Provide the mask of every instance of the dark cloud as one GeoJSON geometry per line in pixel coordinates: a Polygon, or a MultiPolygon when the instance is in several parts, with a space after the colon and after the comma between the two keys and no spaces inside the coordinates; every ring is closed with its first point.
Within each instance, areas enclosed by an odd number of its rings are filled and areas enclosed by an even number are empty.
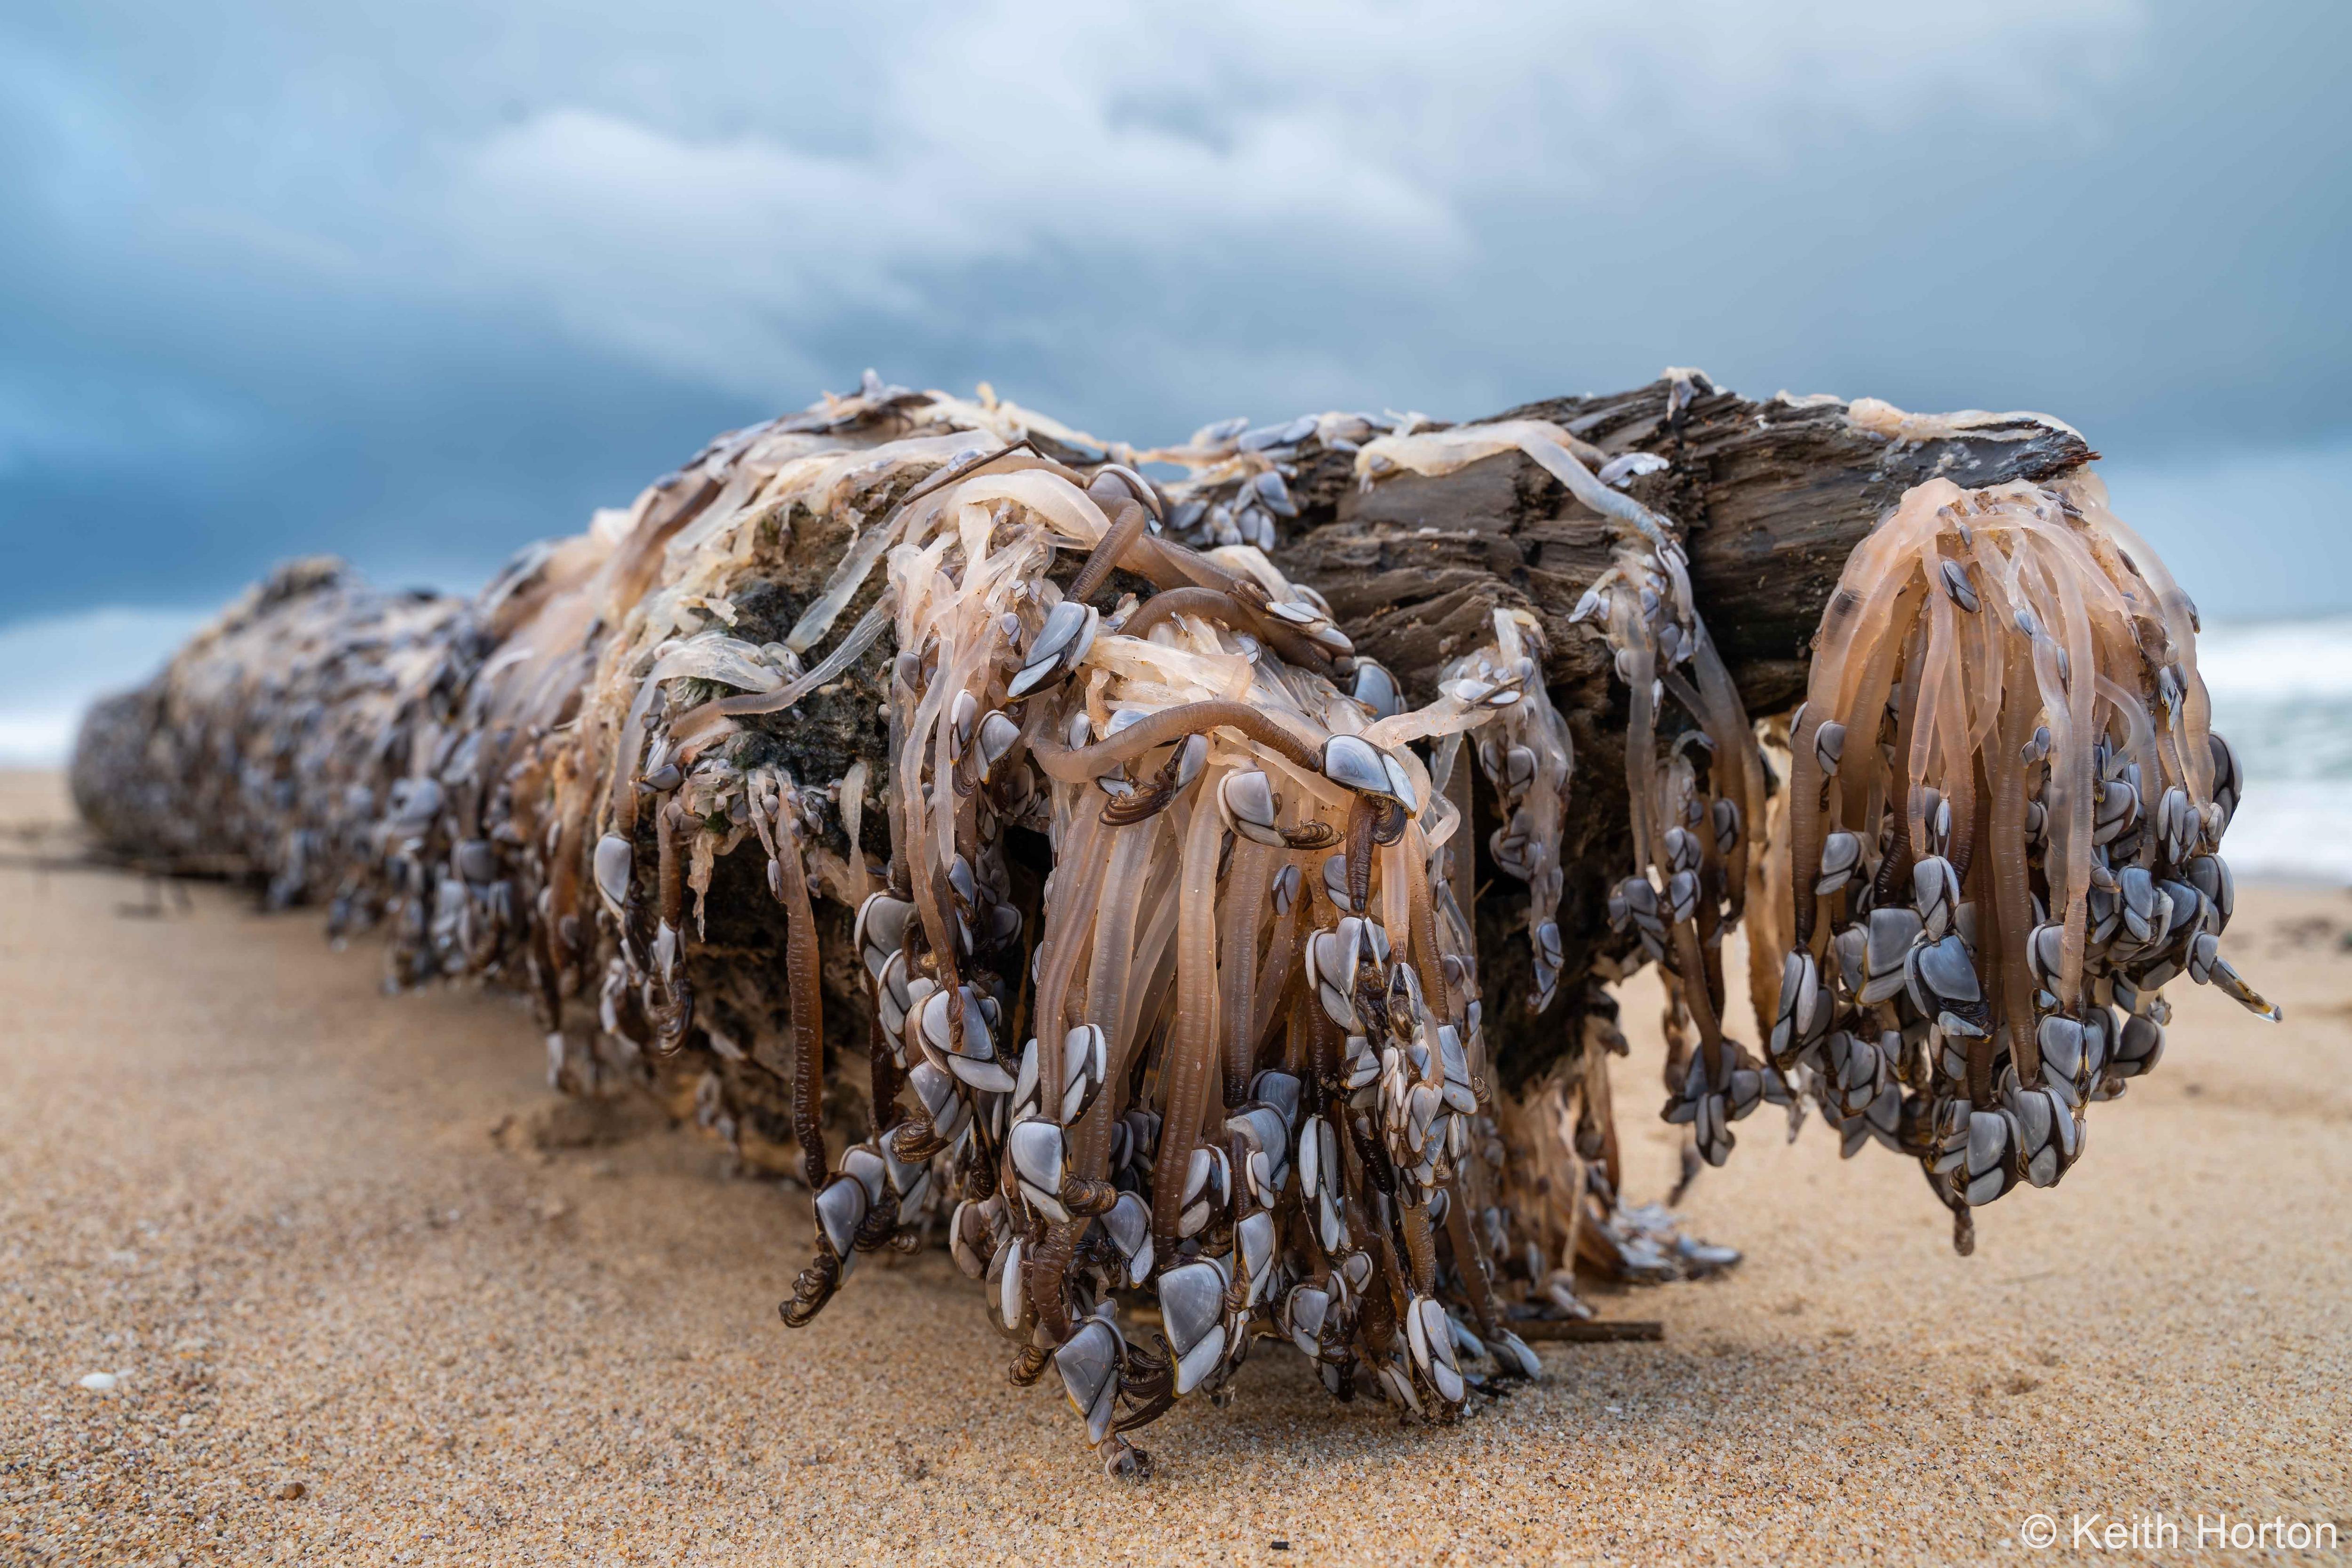
{"type": "Polygon", "coordinates": [[[1465,416],[1555,391],[1620,386],[1691,363],[1743,389],[1870,393],[1914,408],[2039,407],[2069,418],[2107,453],[2119,507],[2141,510],[2209,605],[2239,611],[2341,605],[2348,569],[2336,517],[2352,492],[2352,353],[2340,292],[2352,269],[2352,113],[2338,85],[2352,14],[2326,5],[2149,9],[2099,1],[1929,11],[1878,5],[1507,8],[945,6],[873,29],[851,8],[678,12],[667,8],[89,5],[0,19],[0,522],[15,569],[0,575],[0,621],[97,604],[209,604],[289,552],[336,549],[385,578],[469,582],[522,540],[573,530],[723,427],[798,403],[874,363],[895,379],[965,390],[976,380],[1097,431],[1156,439],[1227,413],[1387,405],[1465,416]],[[2252,531],[2265,545],[2216,549],[2208,530],[2252,531]]]}

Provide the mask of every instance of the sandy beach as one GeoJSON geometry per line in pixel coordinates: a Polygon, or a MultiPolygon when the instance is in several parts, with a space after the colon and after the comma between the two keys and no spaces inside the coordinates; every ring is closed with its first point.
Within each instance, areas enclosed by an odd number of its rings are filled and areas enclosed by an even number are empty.
{"type": "MultiPolygon", "coordinates": [[[[377,948],[329,949],[314,915],[259,916],[245,894],[48,862],[74,852],[58,779],[16,773],[0,790],[0,1562],[664,1563],[2011,1562],[2068,1555],[2075,1519],[2174,1521],[2181,1537],[2116,1559],[2230,1561],[2195,1521],[2329,1521],[2352,1540],[2352,897],[2327,889],[2242,889],[2229,943],[2242,968],[2289,1012],[2275,1027],[2185,982],[2161,1070],[2093,1114],[2088,1157],[2057,1192],[2020,1191],[1979,1215],[1977,1256],[1952,1256],[1947,1217],[1914,1171],[1877,1150],[1843,1163],[1816,1122],[1791,1146],[1772,1111],[1742,1122],[1732,1164],[1703,1177],[1685,1206],[1694,1230],[1749,1254],[1725,1279],[1594,1297],[1604,1316],[1663,1318],[1663,1342],[1543,1346],[1547,1375],[1443,1431],[1401,1425],[1379,1404],[1333,1405],[1294,1353],[1262,1345],[1224,1410],[1194,1401],[1142,1435],[1157,1473],[1141,1487],[1107,1481],[1056,1388],[1006,1385],[1007,1350],[945,1255],[872,1258],[812,1329],[788,1331],[775,1317],[809,1234],[803,1194],[734,1175],[727,1151],[688,1130],[585,1120],[544,1089],[542,1050],[519,1002],[473,990],[383,997],[377,948]],[[2040,1512],[2061,1527],[2053,1552],[2021,1545],[2021,1521],[2040,1512]]],[[[1656,990],[1628,987],[1635,1059],[1617,1070],[1640,1198],[1663,1194],[1676,1144],[1654,1117],[1656,990]]]]}

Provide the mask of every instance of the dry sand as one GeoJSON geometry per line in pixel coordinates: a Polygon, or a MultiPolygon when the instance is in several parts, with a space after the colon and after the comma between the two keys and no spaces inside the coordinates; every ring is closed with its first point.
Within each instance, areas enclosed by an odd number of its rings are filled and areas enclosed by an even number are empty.
{"type": "MultiPolygon", "coordinates": [[[[1225,1410],[1195,1402],[1145,1434],[1158,1473],[1141,1488],[1106,1481],[1057,1391],[1006,1385],[1007,1352],[944,1257],[870,1261],[814,1328],[792,1332],[774,1315],[809,1235],[803,1197],[730,1175],[729,1156],[698,1135],[657,1127],[608,1146],[535,1148],[550,1110],[539,1041],[513,1000],[473,992],[382,997],[376,950],[329,951],[312,917],[262,918],[228,889],[195,887],[187,910],[118,873],[32,868],[12,837],[0,899],[0,1561],[1103,1563],[2021,1561],[2025,1515],[2326,1520],[2352,1539],[2346,1391],[2352,1373],[2352,962],[2343,893],[2246,889],[2231,948],[2290,1014],[2273,1028],[2189,985],[2162,1070],[2094,1116],[2089,1157],[2059,1192],[2019,1192],[1983,1215],[1977,1257],[1954,1258],[1946,1217],[1913,1171],[1876,1150],[1843,1163],[1817,1124],[1791,1147],[1769,1111],[1744,1123],[1732,1165],[1704,1176],[1685,1207],[1696,1230],[1750,1254],[1725,1280],[1601,1297],[1604,1315],[1664,1317],[1664,1342],[1545,1347],[1547,1378],[1441,1431],[1401,1426],[1378,1405],[1333,1405],[1294,1355],[1262,1346],[1225,1410]]],[[[1618,1076],[1637,1173],[1662,1190],[1675,1144],[1653,1120],[1654,987],[1630,999],[1638,1055],[1618,1076]]],[[[64,822],[54,776],[0,775],[0,820],[64,822]]],[[[2188,1539],[2151,1559],[2225,1561],[2188,1539]]]]}

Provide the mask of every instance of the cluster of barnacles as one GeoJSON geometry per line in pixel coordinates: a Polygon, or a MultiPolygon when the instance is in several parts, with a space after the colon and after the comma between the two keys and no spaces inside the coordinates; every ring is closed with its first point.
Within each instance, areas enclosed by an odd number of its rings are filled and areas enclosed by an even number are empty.
{"type": "Polygon", "coordinates": [[[1690,1151],[1707,1165],[1722,1165],[1736,1142],[1728,1125],[1765,1104],[1791,1105],[1790,1088],[1772,1063],[1759,1059],[1723,1030],[1727,996],[1722,942],[1744,913],[1749,884],[1751,828],[1763,816],[1762,763],[1752,726],[1694,607],[1681,547],[1656,519],[1629,534],[1614,565],[1590,589],[1572,617],[1602,627],[1628,696],[1626,767],[1635,866],[1609,895],[1611,925],[1637,938],[1643,954],[1659,964],[1669,999],[1665,1119],[1691,1129],[1690,1151]],[[1668,742],[1660,725],[1661,710],[1670,696],[1688,725],[1668,742]]]}
{"type": "MultiPolygon", "coordinates": [[[[1525,1000],[1528,1010],[1541,1014],[1552,1005],[1561,977],[1565,948],[1556,916],[1565,888],[1565,869],[1559,861],[1575,754],[1567,724],[1552,704],[1540,674],[1544,644],[1539,622],[1524,611],[1497,611],[1495,642],[1448,665],[1441,689],[1466,702],[1500,704],[1496,721],[1481,729],[1475,747],[1481,769],[1495,792],[1501,823],[1489,838],[1490,856],[1497,868],[1528,886],[1528,930],[1532,951],[1534,984],[1525,1000]]],[[[1465,787],[1455,803],[1467,815],[1469,795],[1465,787]]],[[[1451,755],[1440,764],[1451,772],[1451,755]]]]}
{"type": "MultiPolygon", "coordinates": [[[[1398,465],[1433,475],[1513,447],[1560,481],[1573,497],[1615,527],[1615,563],[1586,591],[1569,620],[1591,625],[1607,642],[1627,698],[1626,769],[1634,864],[1608,897],[1611,926],[1633,939],[1633,963],[1657,963],[1669,997],[1666,1120],[1692,1128],[1691,1152],[1708,1164],[1721,1165],[1734,1143],[1728,1125],[1765,1103],[1791,1104],[1791,1090],[1778,1070],[1725,1035],[1724,938],[1739,924],[1760,857],[1750,857],[1749,834],[1763,819],[1766,773],[1752,725],[1693,602],[1684,549],[1672,524],[1622,488],[1662,463],[1611,459],[1549,423],[1531,419],[1442,431],[1380,444],[1357,460],[1367,481],[1398,465]],[[1663,723],[1669,696],[1683,714],[1679,726],[1663,723]]],[[[1556,852],[1570,757],[1565,727],[1547,701],[1528,705],[1480,740],[1480,759],[1508,815],[1490,847],[1497,867],[1528,882],[1537,988],[1530,1004],[1545,1007],[1559,979],[1560,940],[1551,916],[1562,890],[1556,852]]],[[[1612,1163],[1595,1163],[1588,1179],[1606,1186],[1612,1163]]]]}
{"type": "Polygon", "coordinates": [[[1015,1382],[1056,1378],[1110,1469],[1144,1464],[1127,1435],[1184,1398],[1225,1388],[1255,1342],[1294,1346],[1331,1391],[1443,1422],[1488,1381],[1538,1373],[1528,1323],[1588,1311],[1573,1289],[1579,1258],[1634,1279],[1689,1276],[1735,1261],[1623,1201],[1607,1061],[1623,1041],[1594,1013],[1559,1069],[1514,1096],[1496,1085],[1476,941],[1474,773],[1487,781],[1492,868],[1526,886],[1533,1013],[1574,982],[1560,926],[1574,750],[1546,685],[1543,623],[1507,605],[1418,705],[1267,552],[1335,452],[1365,487],[1517,449],[1615,529],[1616,558],[1570,619],[1608,646],[1625,700],[1632,864],[1612,873],[1603,979],[1655,962],[1669,996],[1666,1119],[1689,1128],[1685,1178],[1728,1156],[1732,1124],[1762,1105],[1818,1106],[1852,1152],[1874,1140],[1917,1157],[1955,1212],[2060,1176],[2081,1153],[2083,1110],[2155,1064],[2167,1016],[2158,988],[2183,971],[2263,1007],[2217,948],[2232,895],[2217,847],[2241,790],[2235,757],[2208,729],[2189,604],[2089,479],[1970,492],[1939,481],[1916,489],[1854,554],[1828,609],[1778,810],[1755,729],[1695,606],[1680,534],[1626,489],[1660,459],[1603,453],[1540,419],[1427,430],[1416,416],[1326,415],[1264,427],[1235,420],[1151,454],[1105,446],[1022,409],[884,385],[723,438],[580,538],[532,548],[468,606],[366,595],[290,577],[198,639],[112,773],[144,777],[163,744],[202,795],[158,797],[148,815],[266,848],[278,896],[331,898],[337,933],[389,917],[396,979],[495,975],[538,1000],[553,1082],[582,1090],[645,1083],[807,1183],[814,1226],[783,1320],[808,1322],[871,1250],[915,1247],[939,1228],[1010,1344],[1015,1382]],[[708,924],[720,867],[756,845],[790,1007],[735,1006],[708,924]],[[854,911],[855,980],[869,994],[863,1136],[833,1152],[844,1119],[826,1033],[821,901],[854,911]],[[797,782],[776,743],[818,709],[884,733],[835,780],[797,782]],[[742,611],[805,531],[838,554],[773,637],[742,611]],[[1726,937],[1746,925],[1773,1027],[1760,1056],[1727,1035],[1726,937]],[[1794,900],[1766,899],[1768,864],[1794,870],[1794,900]],[[1187,468],[1161,486],[1120,458],[1187,468]]]}
{"type": "Polygon", "coordinates": [[[1180,464],[1189,470],[1185,478],[1166,489],[1166,531],[1175,539],[1200,548],[1250,546],[1270,553],[1277,547],[1279,526],[1301,515],[1292,487],[1328,453],[1354,456],[1385,437],[1412,433],[1425,422],[1418,414],[1335,412],[1256,426],[1244,416],[1202,426],[1181,445],[1134,453],[1136,461],[1180,464]]]}
{"type": "Polygon", "coordinates": [[[2217,851],[2242,788],[2236,756],[2209,724],[2194,654],[2195,612],[2150,549],[2111,514],[2097,479],[2085,475],[2044,488],[2021,483],[1970,492],[1942,479],[1916,487],[1851,557],[1825,615],[1805,702],[1790,725],[1794,944],[1786,957],[1769,1054],[1780,1070],[1798,1073],[1851,1153],[1872,1140],[1920,1160],[1967,1247],[1971,1210],[2024,1184],[2053,1186],[2082,1156],[2087,1109],[2157,1065],[2169,1013],[2159,988],[2183,972],[2275,1018],[2218,950],[2232,905],[2231,876],[2217,851]]]}
{"type": "MultiPolygon", "coordinates": [[[[1498,1375],[1533,1374],[1538,1363],[1500,1311],[1479,1233],[1501,1233],[1500,1179],[1470,932],[1443,848],[1465,826],[1411,742],[1476,729],[1540,689],[1531,660],[1493,650],[1497,679],[1452,679],[1431,706],[1406,710],[1387,672],[1356,654],[1320,601],[1248,545],[1199,554],[1165,534],[1166,497],[1130,468],[1107,463],[1087,472],[1009,447],[924,484],[899,510],[887,571],[898,649],[889,706],[894,771],[889,883],[860,906],[857,940],[875,991],[881,1048],[915,1092],[869,1146],[951,1194],[950,1245],[1016,1350],[1016,1382],[1055,1372],[1113,1468],[1140,1463],[1124,1433],[1233,1374],[1255,1337],[1279,1336],[1309,1355],[1334,1393],[1370,1392],[1430,1416],[1458,1410],[1484,1358],[1498,1375]],[[989,914],[1010,907],[989,855],[1010,822],[1040,818],[1054,848],[1038,930],[989,914]],[[1116,567],[1151,584],[1149,597],[1096,605],[1116,567]],[[1149,1341],[1129,1333],[1122,1311],[1158,1317],[1149,1341]],[[1084,560],[1066,583],[1051,574],[1064,552],[1084,560]]],[[[825,1234],[790,1311],[796,1321],[823,1303],[856,1241],[845,1223],[825,1234]]]]}

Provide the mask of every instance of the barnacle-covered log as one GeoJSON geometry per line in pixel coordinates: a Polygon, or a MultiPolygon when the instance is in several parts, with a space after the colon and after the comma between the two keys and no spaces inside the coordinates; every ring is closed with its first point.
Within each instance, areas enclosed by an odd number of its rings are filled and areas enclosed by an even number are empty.
{"type": "MultiPolygon", "coordinates": [[[[814,1194],[814,1251],[783,1305],[803,1323],[836,1293],[863,1251],[913,1244],[939,1221],[1015,1347],[1013,1376],[1055,1372],[1114,1468],[1140,1462],[1121,1436],[1237,1365],[1250,1338],[1291,1342],[1338,1394],[1363,1391],[1435,1419],[1459,1407],[1483,1358],[1493,1376],[1537,1364],[1510,1325],[1575,1312],[1574,1264],[1649,1279],[1697,1273],[1736,1257],[1618,1204],[1606,980],[1654,960],[1694,1039],[1678,1037],[1668,1118],[1691,1127],[1694,1158],[1720,1163],[1731,1121],[1802,1093],[1829,1107],[1811,990],[1779,983],[1825,942],[1790,895],[1788,834],[1801,882],[1821,881],[1818,718],[1799,723],[1796,805],[1776,795],[1753,718],[1785,710],[1807,680],[1808,643],[1840,574],[1883,513],[1989,493],[2039,508],[2054,531],[2091,455],[2073,431],[2031,416],[1918,418],[1882,406],[1719,393],[1694,372],[1617,398],[1538,404],[1494,420],[1444,427],[1415,416],[1317,416],[1209,426],[1178,447],[1137,450],[985,397],[977,403],[880,384],[719,441],[580,537],[525,551],[478,598],[381,595],[324,563],[285,569],[200,636],[152,686],[90,717],[73,772],[83,810],[103,839],[158,865],[244,869],[280,901],[325,902],[338,933],[383,924],[396,980],[497,980],[536,998],[552,1080],[583,1093],[636,1086],[814,1194]],[[1760,1057],[1727,1034],[1724,939],[1744,919],[1759,954],[1748,988],[1781,1029],[1760,1057]],[[1147,1344],[1121,1312],[1156,1304],[1163,1332],[1147,1344]]],[[[2137,631],[2135,600],[2119,576],[2095,611],[2104,707],[2081,714],[2033,789],[2077,798],[2087,768],[2179,773],[2132,725],[2133,692],[2199,703],[2193,659],[2137,631]]],[[[2114,857],[2157,847],[2143,832],[2096,857],[2136,933],[2158,921],[2199,977],[2234,979],[2179,897],[2163,906],[2114,857]]],[[[2066,1016],[2114,1001],[2129,954],[2101,946],[2095,998],[2081,977],[2082,853],[2029,892],[2072,912],[2060,923],[2066,1016]]],[[[2208,767],[2167,797],[2162,868],[2192,879],[2227,819],[2208,767]]],[[[2042,1080],[2029,1056],[2000,1112],[1982,1111],[2009,1047],[1959,1047],[1979,1113],[2008,1117],[2012,1165],[2042,1080]]],[[[1910,1121],[1971,1114],[1907,1058],[1924,1107],[1910,1121]]],[[[1942,1134],[1907,1124],[1890,1141],[1948,1177],[1942,1134]]],[[[1939,523],[1906,526],[1914,575],[1938,572],[1939,523]]],[[[1950,639],[1925,646],[1921,668],[1945,679],[1950,639]]],[[[1864,830],[1880,809],[1829,804],[1864,830]]]]}

